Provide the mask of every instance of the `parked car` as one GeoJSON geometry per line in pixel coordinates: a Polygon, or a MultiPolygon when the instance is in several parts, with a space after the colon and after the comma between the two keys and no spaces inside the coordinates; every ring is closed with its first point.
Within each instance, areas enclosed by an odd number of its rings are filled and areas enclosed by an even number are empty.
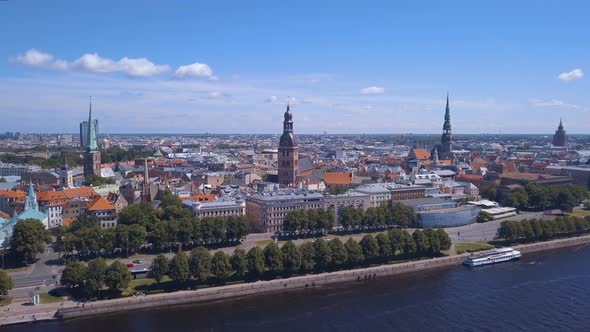
{"type": "Polygon", "coordinates": [[[133,260],[133,263],[136,264],[141,264],[144,262],[142,260],[138,259],[137,260],[133,260]]]}
{"type": "Polygon", "coordinates": [[[134,264],[132,263],[128,263],[127,266],[129,268],[133,268],[134,266],[134,264]]]}

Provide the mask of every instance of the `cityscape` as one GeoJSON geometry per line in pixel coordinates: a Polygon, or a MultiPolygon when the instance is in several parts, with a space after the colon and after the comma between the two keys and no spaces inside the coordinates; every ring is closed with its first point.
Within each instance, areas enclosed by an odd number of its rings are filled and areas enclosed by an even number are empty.
{"type": "MultiPolygon", "coordinates": [[[[515,72],[508,82],[496,82],[492,67],[506,75],[507,60],[463,59],[465,70],[481,67],[483,97],[473,85],[478,80],[457,69],[455,59],[447,62],[456,72],[444,82],[447,70],[432,70],[432,79],[416,68],[416,78],[401,80],[408,72],[396,63],[381,73],[382,55],[369,57],[366,77],[353,69],[348,75],[338,69],[351,55],[336,56],[341,47],[357,55],[356,46],[391,55],[401,51],[409,67],[431,47],[400,38],[405,48],[378,47],[380,32],[364,41],[343,22],[358,13],[359,30],[368,34],[368,26],[400,28],[403,21],[418,30],[406,34],[437,44],[445,41],[457,47],[473,36],[489,36],[506,51],[493,50],[498,58],[508,57],[524,33],[527,44],[540,38],[497,8],[455,3],[442,10],[474,32],[448,37],[459,28],[449,22],[440,36],[396,13],[387,14],[358,7],[260,4],[229,9],[215,5],[175,3],[188,13],[172,13],[170,7],[141,8],[131,22],[143,25],[155,17],[170,32],[203,27],[191,17],[207,22],[237,20],[236,26],[207,30],[234,40],[214,43],[198,57],[218,55],[218,62],[186,64],[177,58],[180,51],[199,53],[198,46],[171,49],[169,61],[162,60],[167,42],[153,27],[146,28],[163,47],[134,40],[125,32],[126,39],[116,37],[115,27],[124,27],[123,16],[133,10],[125,4],[103,31],[88,30],[92,41],[105,47],[104,57],[87,50],[87,41],[50,54],[51,44],[23,32],[6,51],[7,64],[0,67],[0,142],[0,326],[11,331],[145,330],[344,330],[585,330],[590,323],[581,310],[590,298],[586,261],[590,254],[590,140],[587,107],[583,106],[584,70],[556,60],[559,69],[545,64],[515,72]],[[276,36],[264,20],[274,23],[282,9],[288,9],[327,31],[315,35],[302,26],[300,31],[278,26],[299,48],[286,41],[285,49],[300,55],[271,60],[246,46],[242,66],[229,62],[220,70],[227,54],[248,40],[262,46],[261,36],[276,36]],[[128,43],[142,52],[152,49],[158,61],[135,55],[116,60],[113,50],[128,43]],[[488,32],[489,19],[496,17],[516,30],[515,40],[502,39],[509,31],[504,28],[488,32]],[[327,23],[318,23],[312,14],[328,11],[337,10],[327,23]],[[266,61],[271,77],[250,72],[266,61]],[[551,67],[553,83],[544,83],[538,74],[551,67]],[[352,35],[350,46],[328,23],[352,35]],[[483,22],[451,12],[453,8],[480,17],[483,22]],[[253,26],[239,14],[240,10],[257,20],[253,26]],[[306,65],[313,74],[295,74],[306,65]],[[401,81],[383,78],[397,72],[401,81]],[[321,50],[335,56],[326,62],[321,50]],[[205,8],[215,17],[203,18],[205,8]],[[314,68],[323,62],[327,72],[314,68]]],[[[11,1],[0,2],[0,14],[10,27],[26,8],[11,1]]],[[[378,8],[396,9],[418,18],[419,7],[379,4],[378,8]]],[[[69,28],[81,26],[80,7],[67,10],[69,28]]],[[[33,1],[31,19],[58,10],[33,1]]],[[[106,3],[85,18],[93,22],[108,15],[106,3]]],[[[527,22],[536,27],[547,12],[537,8],[527,22]]],[[[443,60],[460,52],[447,49],[440,54],[443,60]]],[[[62,27],[51,27],[51,33],[63,33],[62,27]]],[[[567,24],[558,29],[564,33],[573,29],[567,24]]],[[[74,36],[68,29],[64,41],[74,36]]]]}

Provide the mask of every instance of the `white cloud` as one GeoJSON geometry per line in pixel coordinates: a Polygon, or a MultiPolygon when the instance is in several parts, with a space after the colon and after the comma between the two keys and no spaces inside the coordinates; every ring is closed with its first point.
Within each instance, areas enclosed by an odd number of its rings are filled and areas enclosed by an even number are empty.
{"type": "Polygon", "coordinates": [[[132,77],[147,77],[152,76],[166,72],[171,68],[167,65],[157,65],[145,58],[131,58],[125,57],[117,61],[102,57],[96,53],[82,55],[81,57],[72,62],[59,59],[55,59],[53,55],[41,52],[34,49],[30,49],[24,55],[20,55],[15,58],[15,62],[28,66],[59,70],[78,70],[99,73],[123,73],[132,77]]]}
{"type": "Polygon", "coordinates": [[[265,103],[270,103],[275,104],[279,103],[279,101],[278,97],[273,95],[273,96],[268,97],[270,98],[265,99],[265,103]]]}
{"type": "Polygon", "coordinates": [[[563,81],[571,81],[575,80],[580,79],[584,76],[583,70],[578,68],[567,72],[559,73],[558,78],[563,81]]]}
{"type": "Polygon", "coordinates": [[[372,95],[383,94],[385,91],[383,87],[372,86],[370,87],[364,88],[360,90],[360,93],[364,95],[372,95]]]}
{"type": "Polygon", "coordinates": [[[41,52],[33,48],[26,51],[24,55],[19,55],[14,59],[18,63],[24,65],[36,67],[45,67],[51,64],[54,58],[51,54],[41,52]]]}
{"type": "Polygon", "coordinates": [[[231,94],[225,93],[218,91],[213,91],[209,93],[208,94],[208,98],[211,99],[218,99],[227,98],[231,97],[231,94]]]}
{"type": "Polygon", "coordinates": [[[189,78],[194,77],[207,77],[213,80],[219,79],[215,76],[213,76],[213,72],[211,68],[207,64],[199,63],[195,62],[195,63],[189,65],[183,66],[178,67],[175,72],[174,76],[179,79],[189,78]]]}
{"type": "Polygon", "coordinates": [[[560,109],[580,109],[580,106],[572,104],[567,103],[563,101],[555,99],[546,100],[538,99],[530,99],[529,102],[533,107],[546,108],[546,107],[560,109]]]}

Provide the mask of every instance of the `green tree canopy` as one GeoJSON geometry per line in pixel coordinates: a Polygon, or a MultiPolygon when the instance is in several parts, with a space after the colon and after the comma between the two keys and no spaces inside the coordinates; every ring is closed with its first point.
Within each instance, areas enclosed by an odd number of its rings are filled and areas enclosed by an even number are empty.
{"type": "Polygon", "coordinates": [[[248,251],[247,258],[247,263],[248,271],[252,276],[256,277],[260,277],[264,273],[265,269],[265,258],[262,249],[257,246],[252,248],[248,251]]]}
{"type": "Polygon", "coordinates": [[[36,255],[43,252],[45,248],[45,244],[50,243],[51,239],[50,232],[45,227],[41,221],[34,219],[25,219],[17,222],[13,229],[13,233],[10,242],[10,254],[14,257],[16,261],[22,264],[28,264],[34,262],[36,255]]]}
{"type": "Polygon", "coordinates": [[[170,262],[169,269],[168,273],[171,279],[178,284],[184,284],[190,279],[189,260],[188,256],[184,252],[180,252],[175,255],[170,262]]]}
{"type": "Polygon", "coordinates": [[[231,276],[232,272],[232,266],[230,261],[230,257],[222,251],[217,251],[213,256],[211,263],[211,271],[214,276],[220,281],[224,281],[231,276]]]}
{"type": "Polygon", "coordinates": [[[131,274],[127,266],[122,263],[118,260],[116,260],[107,268],[105,278],[105,283],[109,288],[113,290],[117,290],[121,291],[128,287],[129,283],[131,279],[131,274]]]}
{"type": "Polygon", "coordinates": [[[355,241],[351,238],[348,239],[344,245],[347,251],[348,263],[351,266],[357,266],[363,263],[365,258],[364,257],[362,249],[360,245],[355,241]]]}
{"type": "Polygon", "coordinates": [[[282,253],[280,249],[276,243],[272,242],[265,247],[263,251],[265,260],[265,264],[267,268],[272,272],[270,273],[276,274],[281,273],[283,269],[283,262],[282,253]]]}
{"type": "Polygon", "coordinates": [[[332,266],[339,267],[343,266],[347,263],[348,259],[346,248],[342,242],[339,238],[334,238],[329,241],[329,244],[332,255],[332,266]]]}
{"type": "Polygon", "coordinates": [[[332,261],[332,253],[329,244],[324,240],[320,238],[313,242],[314,246],[316,269],[320,271],[324,271],[328,269],[332,261]]]}
{"type": "Polygon", "coordinates": [[[313,243],[311,242],[305,242],[300,246],[301,256],[302,254],[301,269],[304,271],[311,271],[315,268],[316,264],[315,257],[315,248],[313,243]]]}
{"type": "Polygon", "coordinates": [[[283,263],[284,270],[289,273],[296,273],[300,269],[301,265],[301,259],[302,261],[301,253],[299,249],[293,241],[287,241],[281,248],[283,263]]]}
{"type": "Polygon", "coordinates": [[[359,243],[362,249],[363,255],[367,261],[372,261],[379,257],[379,246],[377,240],[370,234],[368,234],[363,237],[359,243]]]}
{"type": "Polygon", "coordinates": [[[191,250],[190,261],[190,269],[192,276],[196,278],[202,282],[206,281],[211,273],[211,255],[207,249],[203,247],[199,247],[191,250]]]}
{"type": "Polygon", "coordinates": [[[242,278],[246,275],[247,269],[247,262],[246,253],[244,249],[238,247],[238,248],[235,249],[231,259],[232,267],[237,277],[242,278]]]}
{"type": "Polygon", "coordinates": [[[75,262],[68,263],[65,267],[62,273],[60,283],[65,286],[69,288],[79,287],[79,286],[83,285],[85,279],[87,274],[87,267],[80,262],[74,261],[75,262]]]}
{"type": "Polygon", "coordinates": [[[0,296],[4,296],[8,294],[9,293],[7,292],[13,288],[13,283],[11,278],[5,270],[0,269],[0,296]]]}
{"type": "Polygon", "coordinates": [[[390,237],[384,233],[379,233],[375,238],[377,242],[379,249],[379,256],[384,259],[385,259],[393,255],[392,246],[390,239],[390,237]]]}
{"type": "Polygon", "coordinates": [[[162,254],[158,254],[152,262],[149,275],[159,284],[164,277],[169,271],[169,267],[170,263],[168,258],[162,254]]]}

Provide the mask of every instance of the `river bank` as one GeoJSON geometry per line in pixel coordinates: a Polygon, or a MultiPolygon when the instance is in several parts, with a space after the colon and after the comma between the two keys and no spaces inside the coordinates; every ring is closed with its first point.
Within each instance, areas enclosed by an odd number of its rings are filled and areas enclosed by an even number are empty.
{"type": "MultiPolygon", "coordinates": [[[[36,315],[29,312],[25,314],[15,312],[10,314],[3,312],[0,325],[16,324],[34,320],[69,319],[116,313],[127,311],[181,305],[195,303],[211,302],[272,293],[292,291],[338,283],[355,282],[383,277],[451,267],[460,265],[469,254],[463,254],[453,256],[357,269],[280,279],[186,291],[120,299],[100,301],[77,305],[73,303],[67,303],[61,308],[55,307],[35,308],[36,315]]],[[[585,236],[513,246],[525,254],[529,253],[582,245],[590,243],[590,235],[585,236]]]]}

